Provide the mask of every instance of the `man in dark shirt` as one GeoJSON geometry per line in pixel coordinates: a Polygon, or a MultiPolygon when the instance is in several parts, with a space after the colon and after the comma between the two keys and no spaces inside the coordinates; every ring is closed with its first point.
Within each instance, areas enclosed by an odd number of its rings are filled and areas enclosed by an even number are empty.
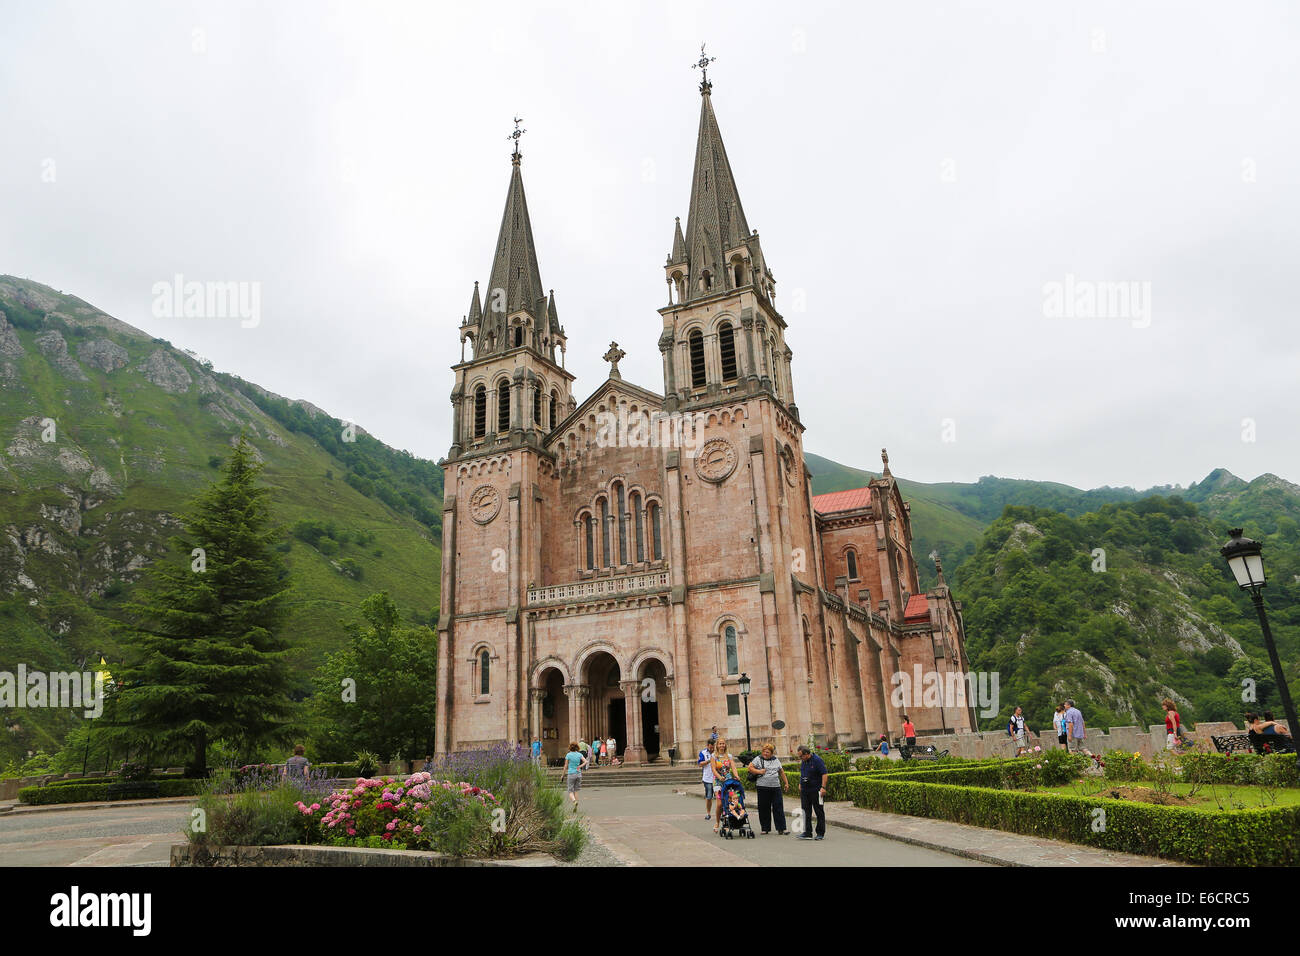
{"type": "Polygon", "coordinates": [[[801,802],[804,820],[804,832],[796,838],[822,840],[825,834],[826,824],[824,801],[828,779],[827,769],[821,758],[811,752],[809,746],[801,745],[798,749],[800,764],[801,802]],[[811,814],[815,812],[817,818],[816,837],[812,836],[811,814]]]}

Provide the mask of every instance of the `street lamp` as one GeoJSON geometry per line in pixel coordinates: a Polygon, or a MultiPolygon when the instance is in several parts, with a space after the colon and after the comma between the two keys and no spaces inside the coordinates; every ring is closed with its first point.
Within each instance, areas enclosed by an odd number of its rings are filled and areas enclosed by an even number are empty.
{"type": "Polygon", "coordinates": [[[746,673],[742,673],[738,681],[738,686],[744,702],[744,706],[746,729],[747,751],[752,750],[752,744],[750,734],[750,727],[748,709],[748,697],[750,693],[751,686],[751,682],[746,673]]]}
{"type": "MultiPolygon", "coordinates": [[[[1279,690],[1291,735],[1293,749],[1300,727],[1267,619],[1262,598],[1262,590],[1266,583],[1261,554],[1262,546],[1260,542],[1244,537],[1242,528],[1230,529],[1231,540],[1220,549],[1241,589],[1249,591],[1260,621],[1275,680],[1279,690]]],[[[1300,766],[1300,748],[1297,748],[1296,762],[1300,766]]]]}

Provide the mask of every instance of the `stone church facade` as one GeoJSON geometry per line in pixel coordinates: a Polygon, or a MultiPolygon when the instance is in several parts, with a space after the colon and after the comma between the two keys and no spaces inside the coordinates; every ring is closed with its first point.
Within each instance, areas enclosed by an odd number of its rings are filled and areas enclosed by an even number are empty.
{"type": "Polygon", "coordinates": [[[783,755],[810,737],[823,744],[854,745],[900,733],[905,711],[923,734],[974,730],[973,711],[941,675],[968,673],[960,606],[944,583],[922,594],[911,552],[910,514],[885,457],[883,475],[865,488],[814,497],[806,468],[785,321],[776,306],[775,278],[742,207],[705,76],[686,228],[678,219],[665,269],[669,302],[661,308],[662,393],[623,380],[617,365],[623,353],[610,344],[610,377],[579,404],[563,360],[567,344],[553,294],[542,287],[516,144],[507,198],[487,289],[476,287],[460,329],[461,361],[453,366],[453,442],[446,458],[436,748],[444,752],[541,737],[546,754],[557,757],[574,740],[613,736],[631,763],[695,750],[713,725],[743,749],[747,714],[754,740],[774,740],[783,755]],[[918,684],[899,707],[893,675],[901,671],[918,684]],[[938,693],[922,694],[918,677],[938,674],[938,693]]]}

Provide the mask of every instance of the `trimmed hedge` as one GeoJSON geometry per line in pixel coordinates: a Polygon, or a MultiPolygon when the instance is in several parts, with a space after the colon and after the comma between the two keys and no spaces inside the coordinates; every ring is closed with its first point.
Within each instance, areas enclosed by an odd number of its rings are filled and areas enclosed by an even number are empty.
{"type": "MultiPolygon", "coordinates": [[[[944,770],[1006,764],[1012,762],[1004,758],[987,758],[978,761],[942,762],[888,761],[889,766],[883,766],[865,773],[871,776],[906,774],[918,774],[923,777],[944,770]]],[[[828,773],[827,790],[827,799],[843,801],[850,799],[846,784],[849,779],[864,775],[864,770],[848,770],[828,773]]],[[[788,795],[799,795],[800,777],[799,763],[782,764],[787,776],[788,787],[783,791],[788,795]]],[[[756,784],[749,773],[745,772],[741,776],[746,789],[750,791],[756,790],[756,784]]]]}
{"type": "Polygon", "coordinates": [[[898,779],[898,775],[859,775],[846,784],[852,800],[859,807],[901,814],[947,820],[964,824],[1056,839],[1115,851],[1176,859],[1203,865],[1228,866],[1286,866],[1300,864],[1300,807],[1214,811],[1053,794],[1029,793],[898,779]],[[1105,829],[1093,832],[1096,808],[1105,808],[1105,829]]]}
{"type": "MultiPolygon", "coordinates": [[[[110,793],[107,787],[91,783],[79,786],[29,787],[19,790],[18,798],[21,803],[32,805],[42,805],[83,802],[102,802],[117,799],[148,799],[134,797],[122,798],[110,793]]],[[[208,782],[203,779],[173,778],[159,781],[157,797],[191,796],[203,792],[208,782]]]]}
{"type": "MultiPolygon", "coordinates": [[[[43,787],[48,788],[76,786],[99,786],[127,782],[139,782],[137,781],[124,781],[115,775],[111,777],[86,778],[58,779],[47,782],[43,787]]],[[[173,774],[169,775],[149,777],[146,781],[159,781],[184,779],[182,775],[173,774]]]]}

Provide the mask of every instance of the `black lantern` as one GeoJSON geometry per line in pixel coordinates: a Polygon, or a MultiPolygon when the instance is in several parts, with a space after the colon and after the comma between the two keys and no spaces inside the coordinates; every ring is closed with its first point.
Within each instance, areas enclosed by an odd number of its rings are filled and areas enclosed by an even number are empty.
{"type": "MultiPolygon", "coordinates": [[[[1242,528],[1230,529],[1230,540],[1220,549],[1230,568],[1240,588],[1249,592],[1259,618],[1275,679],[1292,736],[1290,742],[1295,747],[1295,734],[1300,731],[1300,727],[1267,619],[1262,597],[1262,590],[1266,583],[1261,554],[1262,546],[1260,542],[1244,537],[1242,528]]],[[[1300,751],[1297,751],[1297,764],[1300,765],[1300,751]]]]}
{"type": "Polygon", "coordinates": [[[738,681],[739,690],[744,702],[744,707],[746,730],[747,751],[752,750],[752,743],[750,733],[750,726],[748,710],[748,698],[751,688],[751,682],[746,673],[742,673],[738,681]]]}

